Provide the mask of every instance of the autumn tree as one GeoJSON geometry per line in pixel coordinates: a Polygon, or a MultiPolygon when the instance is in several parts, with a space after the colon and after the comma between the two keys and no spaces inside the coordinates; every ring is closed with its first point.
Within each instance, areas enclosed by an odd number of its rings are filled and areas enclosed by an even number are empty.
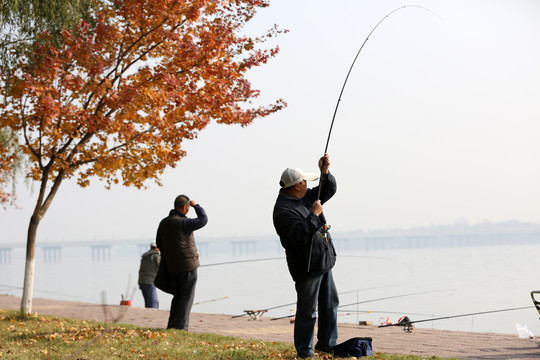
{"type": "MultiPolygon", "coordinates": [[[[80,23],[81,19],[91,20],[89,13],[92,4],[84,0],[18,0],[16,1],[4,1],[0,6],[0,61],[5,74],[10,72],[4,70],[15,66],[21,56],[27,56],[39,34],[46,30],[55,42],[62,39],[62,30],[71,28],[80,23]]],[[[13,205],[15,201],[15,193],[18,174],[26,170],[27,162],[19,147],[19,137],[7,128],[0,127],[0,147],[3,148],[0,153],[10,153],[0,160],[0,204],[8,204],[13,205]]],[[[4,82],[4,85],[9,86],[9,82],[4,82]]]]}
{"type": "MultiPolygon", "coordinates": [[[[12,72],[1,71],[2,81],[10,83],[1,88],[6,101],[0,108],[2,125],[21,137],[21,150],[32,160],[28,176],[38,183],[37,201],[28,227],[25,275],[21,311],[22,315],[31,313],[37,229],[64,179],[75,179],[81,187],[88,186],[92,177],[102,178],[109,185],[119,183],[126,186],[143,187],[147,178],[159,182],[159,177],[167,167],[172,167],[186,155],[182,147],[183,139],[192,139],[211,122],[245,126],[282,108],[285,104],[280,100],[268,105],[256,105],[252,102],[259,94],[246,78],[246,71],[263,64],[277,53],[277,47],[261,48],[264,41],[281,32],[275,27],[259,37],[244,36],[240,32],[259,8],[269,6],[264,0],[116,0],[96,5],[93,25],[83,21],[73,29],[63,31],[61,41],[56,45],[48,33],[43,33],[35,44],[31,57],[22,57],[12,72]]],[[[8,160],[5,152],[0,154],[0,160],[8,160]]]]}
{"type": "Polygon", "coordinates": [[[90,20],[90,11],[93,3],[83,0],[13,0],[11,1],[3,1],[0,5],[0,55],[3,61],[7,61],[4,55],[10,56],[15,55],[14,50],[24,50],[25,45],[31,45],[40,32],[46,30],[55,38],[61,39],[61,33],[63,29],[70,28],[79,24],[81,19],[90,20]]]}
{"type": "Polygon", "coordinates": [[[0,204],[5,204],[13,200],[13,195],[14,193],[13,188],[15,185],[15,179],[17,171],[20,167],[19,165],[20,159],[20,150],[15,137],[8,128],[0,129],[0,153],[4,153],[4,156],[0,156],[0,204]]]}

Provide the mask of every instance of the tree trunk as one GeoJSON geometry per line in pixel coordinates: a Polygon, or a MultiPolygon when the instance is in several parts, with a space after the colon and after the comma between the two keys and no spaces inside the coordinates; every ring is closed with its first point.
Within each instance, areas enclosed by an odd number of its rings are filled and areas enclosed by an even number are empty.
{"type": "Polygon", "coordinates": [[[49,166],[44,171],[37,202],[34,211],[30,220],[27,237],[25,273],[22,301],[21,302],[21,317],[25,318],[32,310],[32,305],[35,265],[35,252],[37,232],[38,226],[41,220],[48,209],[63,179],[64,171],[60,169],[59,173],[53,182],[47,197],[45,197],[49,175],[49,166]]]}
{"type": "Polygon", "coordinates": [[[32,309],[33,288],[34,282],[35,256],[35,250],[37,230],[40,220],[38,216],[34,215],[31,218],[28,230],[26,252],[25,274],[21,307],[21,315],[23,318],[27,315],[31,313],[32,309]]]}

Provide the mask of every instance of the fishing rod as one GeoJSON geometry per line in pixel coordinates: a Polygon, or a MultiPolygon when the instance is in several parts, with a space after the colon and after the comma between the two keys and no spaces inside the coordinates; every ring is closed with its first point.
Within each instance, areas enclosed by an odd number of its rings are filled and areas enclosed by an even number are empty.
{"type": "Polygon", "coordinates": [[[414,321],[410,321],[406,316],[402,320],[397,323],[393,324],[382,324],[378,326],[379,328],[383,327],[398,326],[405,326],[405,330],[408,332],[411,332],[413,328],[412,324],[424,322],[435,321],[439,320],[456,318],[470,316],[487,314],[503,312],[520,310],[532,308],[534,306],[525,306],[523,307],[514,308],[510,308],[495,310],[485,311],[472,313],[455,315],[451,316],[446,316],[428,319],[418,320],[414,321]]]}
{"type": "MultiPolygon", "coordinates": [[[[254,259],[250,259],[231,261],[215,263],[205,264],[200,265],[200,267],[207,267],[224,265],[228,265],[241,263],[258,262],[264,261],[279,260],[286,259],[283,255],[282,257],[262,258],[254,259]]],[[[411,272],[412,272],[410,268],[405,263],[395,259],[383,257],[376,256],[358,255],[339,255],[340,257],[359,258],[364,258],[382,260],[395,262],[400,264],[406,267],[411,272]]]]}
{"type": "Polygon", "coordinates": [[[252,262],[267,261],[274,260],[285,259],[285,257],[276,257],[272,258],[268,258],[252,259],[242,260],[223,262],[219,263],[215,263],[200,265],[200,267],[208,267],[212,266],[225,265],[241,263],[252,262]]]}
{"type": "Polygon", "coordinates": [[[336,104],[331,123],[328,135],[324,152],[326,155],[328,148],[330,139],[334,123],[340,102],[346,85],[348,80],[356,61],[364,47],[370,37],[379,26],[383,22],[394,13],[400,10],[410,7],[414,7],[422,9],[432,13],[439,16],[427,8],[419,5],[405,5],[395,9],[387,14],[375,25],[366,38],[362,44],[355,57],[349,69],[342,87],[336,104]]]}
{"type": "MultiPolygon", "coordinates": [[[[276,309],[288,306],[295,305],[296,305],[296,302],[292,302],[294,303],[290,303],[263,309],[257,311],[267,312],[267,311],[276,309]]],[[[366,288],[354,290],[339,293],[338,295],[342,295],[355,292],[363,291],[381,288],[381,286],[377,287],[366,288]]],[[[243,313],[245,314],[235,315],[231,317],[233,318],[242,317],[248,315],[247,313],[243,313]]],[[[387,286],[382,286],[385,287],[387,286]]]]}
{"type": "MultiPolygon", "coordinates": [[[[416,7],[430,12],[437,15],[430,10],[422,6],[418,5],[405,5],[395,9],[384,16],[371,30],[359,49],[348,71],[340,92],[334,111],[331,122],[325,147],[323,154],[327,154],[328,147],[336,116],[343,93],[348,80],[354,66],[359,56],[370,37],[379,26],[389,17],[394,13],[402,9],[410,7],[416,7]]],[[[324,161],[321,167],[321,174],[319,178],[319,186],[317,200],[320,200],[321,193],[323,181],[323,173],[324,161]]],[[[322,212],[319,217],[324,224],[323,228],[325,232],[328,231],[330,227],[327,225],[326,218],[322,212]]],[[[311,256],[313,244],[313,240],[311,243],[310,252],[308,263],[308,273],[310,268],[309,264],[311,260],[311,256]]]]}
{"type": "Polygon", "coordinates": [[[192,305],[197,305],[213,302],[221,300],[228,299],[229,297],[230,296],[226,296],[224,297],[213,299],[202,301],[195,303],[192,305]]]}
{"type": "MultiPolygon", "coordinates": [[[[415,295],[422,294],[437,292],[438,291],[425,291],[423,292],[418,292],[399,295],[392,296],[373,299],[361,301],[353,303],[343,305],[339,305],[338,308],[361,304],[371,302],[385,300],[389,299],[398,298],[415,295]]],[[[270,319],[272,320],[276,320],[293,317],[296,315],[287,315],[289,316],[285,316],[274,318],[270,319]]]]}
{"type": "MultiPolygon", "coordinates": [[[[380,311],[374,310],[351,310],[339,309],[336,311],[341,312],[345,312],[349,314],[360,313],[384,314],[396,314],[401,315],[405,313],[405,312],[392,311],[388,311],[378,310],[380,311]]],[[[413,313],[406,313],[410,315],[429,316],[434,316],[433,314],[413,313]]]]}
{"type": "MultiPolygon", "coordinates": [[[[346,85],[353,68],[359,56],[370,37],[381,24],[389,17],[396,12],[403,9],[410,7],[414,7],[422,9],[437,15],[429,9],[419,5],[405,5],[395,9],[384,16],[371,30],[366,38],[361,45],[348,71],[343,84],[336,104],[331,122],[325,147],[324,154],[326,154],[329,146],[329,143],[335,120],[341,99],[346,85]]],[[[321,186],[322,182],[322,175],[319,180],[319,190],[318,199],[320,199],[321,186]]]]}

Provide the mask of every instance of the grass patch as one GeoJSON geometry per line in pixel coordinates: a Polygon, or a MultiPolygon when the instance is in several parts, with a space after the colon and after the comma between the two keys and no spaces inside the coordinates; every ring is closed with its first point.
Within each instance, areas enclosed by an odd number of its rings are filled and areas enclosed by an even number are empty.
{"type": "MultiPolygon", "coordinates": [[[[0,310],[0,359],[75,359],[79,360],[92,359],[203,359],[218,360],[227,359],[266,359],[296,359],[296,351],[291,343],[256,341],[205,333],[195,333],[183,331],[146,328],[128,325],[76,320],[43,315],[34,315],[21,320],[17,311],[0,310]]],[[[426,359],[418,356],[377,353],[373,356],[362,359],[397,360],[421,360],[426,359]]],[[[315,359],[335,359],[329,354],[318,354],[315,359]]],[[[433,357],[429,360],[442,360],[443,358],[433,357]]]]}

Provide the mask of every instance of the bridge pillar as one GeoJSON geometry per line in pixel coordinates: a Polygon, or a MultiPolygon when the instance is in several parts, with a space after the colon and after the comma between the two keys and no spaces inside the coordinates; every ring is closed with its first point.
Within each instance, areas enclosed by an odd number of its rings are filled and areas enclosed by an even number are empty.
{"type": "Polygon", "coordinates": [[[11,248],[0,248],[0,264],[6,264],[11,263],[11,248]]]}
{"type": "Polygon", "coordinates": [[[61,249],[63,249],[59,246],[43,246],[44,262],[61,262],[61,249]]]}
{"type": "Polygon", "coordinates": [[[253,254],[257,253],[255,247],[256,241],[252,240],[250,241],[232,241],[231,243],[233,247],[233,255],[236,255],[238,248],[238,253],[240,256],[243,252],[243,248],[246,252],[246,254],[250,254],[250,247],[251,249],[253,254]]]}
{"type": "Polygon", "coordinates": [[[111,260],[111,245],[91,245],[92,253],[92,260],[94,261],[111,260]]]}
{"type": "Polygon", "coordinates": [[[339,239],[332,239],[338,251],[344,251],[348,250],[348,240],[350,240],[346,238],[343,238],[339,239]]]}

